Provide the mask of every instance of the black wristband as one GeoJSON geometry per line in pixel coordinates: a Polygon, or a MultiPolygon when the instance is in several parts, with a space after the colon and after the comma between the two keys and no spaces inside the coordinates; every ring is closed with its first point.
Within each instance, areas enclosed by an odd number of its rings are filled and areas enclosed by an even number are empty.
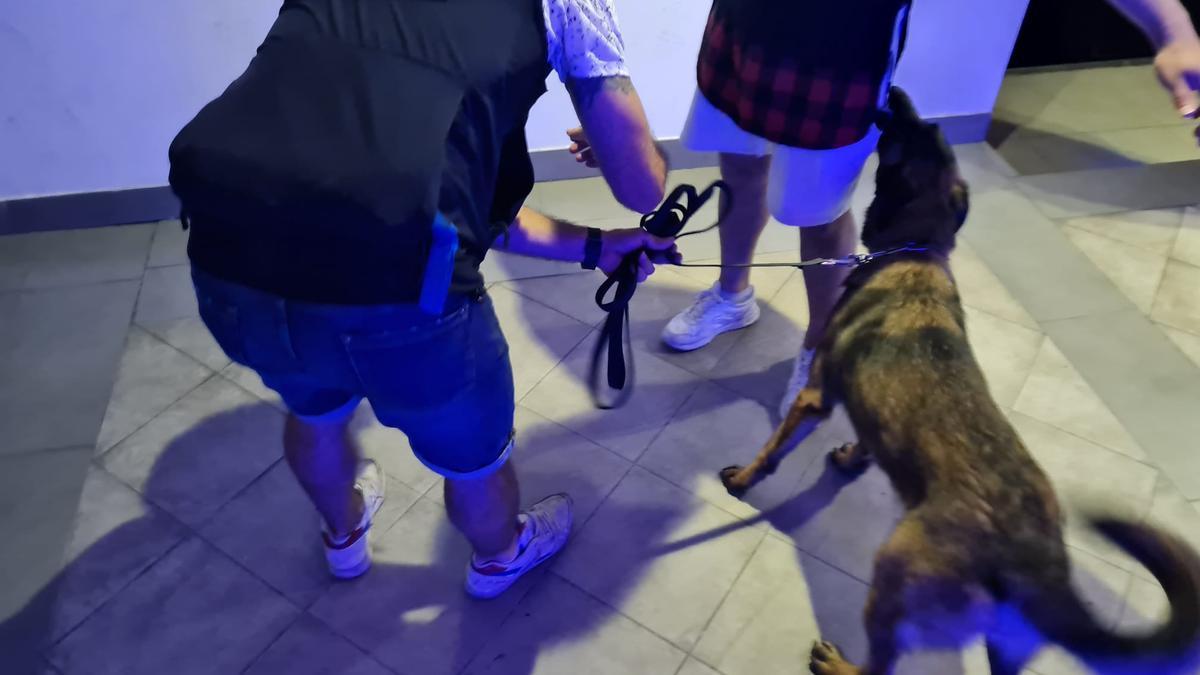
{"type": "Polygon", "coordinates": [[[587,236],[584,249],[584,257],[582,263],[583,268],[589,270],[593,270],[597,268],[602,249],[602,243],[601,230],[593,227],[587,227],[587,236]]]}

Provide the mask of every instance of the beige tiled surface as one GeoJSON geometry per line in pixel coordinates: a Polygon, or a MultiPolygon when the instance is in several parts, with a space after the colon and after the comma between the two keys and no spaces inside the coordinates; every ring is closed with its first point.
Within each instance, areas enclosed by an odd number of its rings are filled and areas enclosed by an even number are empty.
{"type": "Polygon", "coordinates": [[[1032,369],[1013,407],[1017,411],[1124,454],[1135,459],[1145,459],[1145,453],[1098,397],[1079,373],[1050,339],[1044,339],[1032,369]]]}
{"type": "MultiPolygon", "coordinates": [[[[460,591],[468,549],[444,516],[439,481],[414,458],[402,433],[380,426],[364,403],[353,425],[355,438],[387,473],[390,497],[373,530],[377,567],[358,582],[332,584],[323,570],[314,514],[279,457],[280,401],[254,374],[228,361],[197,318],[178,224],[167,222],[103,236],[88,235],[40,255],[37,269],[0,261],[0,289],[126,279],[131,249],[137,251],[141,296],[80,504],[44,652],[62,674],[184,672],[565,675],[754,675],[803,672],[812,639],[830,637],[858,658],[866,648],[861,619],[873,555],[901,513],[893,491],[878,469],[848,483],[826,469],[825,452],[853,436],[841,412],[796,449],[776,474],[740,502],[726,495],[715,471],[752,455],[772,430],[777,404],[808,317],[802,275],[788,268],[758,272],[753,277],[764,312],[760,323],[691,354],[668,353],[657,342],[662,326],[716,277],[712,269],[663,269],[639,291],[632,310],[637,396],[622,410],[604,414],[592,408],[582,379],[601,315],[591,300],[600,277],[559,267],[498,258],[489,263],[497,312],[511,345],[518,399],[516,465],[527,503],[559,489],[574,495],[578,517],[573,542],[565,555],[494,603],[471,602],[460,591]],[[92,244],[105,262],[72,270],[71,260],[92,244]]],[[[1200,258],[1200,216],[1181,201],[1190,167],[1156,173],[1123,174],[1144,162],[1186,159],[1176,145],[1186,130],[1163,111],[1143,68],[1110,75],[1059,75],[1006,87],[1000,112],[1026,125],[1010,149],[1032,152],[1019,169],[1070,166],[1081,157],[1119,171],[1025,182],[983,145],[959,148],[960,161],[978,196],[971,228],[1043,227],[1080,252],[1069,264],[1093,273],[1084,287],[1055,288],[1054,268],[1029,251],[1017,301],[989,250],[964,243],[952,259],[976,352],[995,396],[1049,475],[1070,513],[1067,530],[1079,590],[1108,626],[1139,626],[1162,615],[1163,593],[1142,568],[1086,528],[1076,511],[1097,506],[1164,527],[1200,547],[1200,517],[1089,382],[1095,382],[1045,334],[1037,321],[1114,310],[1113,298],[1147,312],[1180,349],[1200,365],[1195,289],[1200,258]],[[1107,192],[1097,179],[1119,182],[1134,174],[1133,186],[1107,192]],[[1038,192],[1073,187],[1064,198],[1038,192]],[[1054,301],[1029,301],[1039,289],[1054,301]]],[[[609,228],[634,221],[592,181],[539,185],[533,201],[558,215],[609,228]]],[[[917,654],[901,665],[902,675],[988,672],[978,645],[965,655],[917,654]]],[[[796,231],[774,225],[764,235],[759,261],[795,260],[796,231]]],[[[1065,654],[1049,649],[1030,666],[1037,675],[1084,672],[1065,654]]],[[[686,241],[684,251],[697,262],[717,255],[712,234],[686,241]]],[[[1021,249],[1013,237],[974,237],[970,241],[1021,249]]],[[[710,169],[675,176],[701,182],[715,177],[710,169]]],[[[871,197],[866,180],[854,197],[859,207],[871,197]]]]}
{"type": "Polygon", "coordinates": [[[1124,67],[1010,74],[1000,92],[994,115],[999,124],[993,131],[993,139],[1001,156],[1021,174],[1036,174],[1187,160],[1196,158],[1187,151],[1194,143],[1189,122],[1180,119],[1149,66],[1124,67]]]}
{"type": "MultiPolygon", "coordinates": [[[[84,505],[47,654],[65,673],[86,672],[81,654],[94,651],[102,667],[138,674],[169,658],[194,658],[194,647],[165,634],[160,649],[135,657],[129,642],[139,617],[185,611],[157,598],[173,583],[184,589],[178,606],[213,612],[194,589],[203,582],[261,599],[271,635],[226,633],[199,622],[202,639],[221,645],[250,672],[455,673],[554,675],[561,673],[727,675],[796,671],[818,635],[834,639],[856,657],[866,648],[861,619],[873,555],[902,513],[887,480],[876,470],[849,484],[827,470],[824,453],[854,436],[841,412],[796,449],[777,474],[742,501],[729,498],[715,477],[717,468],[750,456],[773,429],[777,401],[808,316],[802,276],[789,269],[767,271],[754,279],[765,314],[760,324],[689,355],[660,348],[656,336],[669,317],[716,277],[710,269],[664,270],[640,290],[633,306],[637,393],[626,409],[605,413],[592,408],[582,379],[601,315],[590,302],[598,277],[585,274],[508,281],[492,289],[498,314],[511,345],[518,399],[516,464],[528,502],[556,489],[574,494],[579,518],[573,544],[560,559],[495,603],[474,603],[460,594],[466,547],[442,514],[440,482],[412,456],[403,434],[380,426],[365,403],[353,423],[355,438],[388,474],[390,498],[375,527],[377,570],[354,584],[332,584],[325,574],[315,536],[315,516],[279,458],[280,401],[252,372],[227,361],[185,301],[151,295],[130,334],[84,505]],[[180,564],[193,565],[199,578],[186,580],[180,564]]],[[[953,259],[976,352],[998,402],[1011,413],[1032,452],[1048,470],[1068,508],[1096,505],[1200,535],[1200,514],[1162,481],[1132,437],[971,246],[964,244],[953,259]]],[[[1143,569],[1092,533],[1072,514],[1067,530],[1086,594],[1112,620],[1135,621],[1156,598],[1143,569]]],[[[1178,248],[1181,211],[1063,222],[1064,230],[1167,258],[1178,248]]],[[[967,655],[919,654],[905,660],[900,673],[984,673],[979,648],[967,655]]],[[[1073,672],[1071,659],[1052,649],[1039,657],[1031,672],[1045,675],[1073,672]]],[[[186,267],[151,268],[154,283],[187,281],[186,267]]],[[[245,611],[236,605],[206,618],[237,619],[245,611]]],[[[1191,332],[1171,328],[1181,349],[1190,349],[1191,332]]],[[[794,252],[761,253],[761,260],[790,260],[794,252]]],[[[159,248],[160,261],[174,263],[167,248],[159,248]]]]}

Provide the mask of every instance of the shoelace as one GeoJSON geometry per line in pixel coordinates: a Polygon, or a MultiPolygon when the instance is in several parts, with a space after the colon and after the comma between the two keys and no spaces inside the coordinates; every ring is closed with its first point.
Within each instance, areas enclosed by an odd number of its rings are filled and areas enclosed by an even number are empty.
{"type": "MultiPolygon", "coordinates": [[[[637,289],[638,263],[643,251],[638,250],[626,256],[615,272],[601,284],[595,296],[596,304],[607,314],[591,357],[588,379],[594,406],[606,410],[618,408],[625,404],[632,394],[635,375],[628,306],[637,289]],[[606,401],[600,379],[600,363],[606,360],[606,385],[615,395],[606,401]],[[612,300],[606,300],[611,289],[613,294],[612,300]]],[[[715,181],[701,193],[691,184],[679,184],[657,210],[644,215],[639,225],[642,229],[658,237],[678,239],[704,233],[716,228],[733,203],[733,196],[728,185],[722,181],[715,181]],[[683,229],[692,218],[718,191],[725,195],[724,207],[716,222],[707,227],[684,233],[683,229]]],[[[927,252],[928,248],[913,243],[876,253],[854,254],[840,258],[822,258],[793,263],[691,264],[670,261],[663,252],[645,251],[654,264],[671,264],[682,267],[713,268],[726,268],[786,267],[800,269],[816,266],[840,266],[857,267],[879,258],[907,252],[927,252]]]]}
{"type": "Polygon", "coordinates": [[[687,317],[691,320],[697,320],[703,317],[713,305],[717,304],[719,299],[715,290],[710,288],[697,295],[697,299],[687,311],[687,317]]]}

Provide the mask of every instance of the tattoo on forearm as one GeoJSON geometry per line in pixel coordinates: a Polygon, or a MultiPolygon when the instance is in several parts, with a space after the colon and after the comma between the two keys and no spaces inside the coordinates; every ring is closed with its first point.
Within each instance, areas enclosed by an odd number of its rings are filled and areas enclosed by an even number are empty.
{"type": "Polygon", "coordinates": [[[590,108],[595,99],[602,91],[611,90],[627,95],[631,94],[635,91],[630,77],[624,76],[578,79],[568,80],[567,86],[578,106],[582,109],[590,108]]]}

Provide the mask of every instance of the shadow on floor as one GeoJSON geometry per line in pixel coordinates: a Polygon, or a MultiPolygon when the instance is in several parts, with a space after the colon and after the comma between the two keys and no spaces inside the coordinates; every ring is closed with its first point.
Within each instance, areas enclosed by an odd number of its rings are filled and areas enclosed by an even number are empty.
{"type": "MultiPolygon", "coordinates": [[[[5,675],[52,674],[39,652],[45,650],[69,675],[77,671],[138,674],[238,672],[266,649],[305,609],[271,596],[269,610],[247,605],[249,599],[223,598],[235,584],[220,573],[209,579],[152,579],[148,572],[198,537],[190,532],[118,585],[101,577],[113,559],[146,534],[164,514],[155,512],[119,525],[81,553],[17,615],[0,626],[0,638],[12,648],[2,668],[5,675]],[[87,585],[110,586],[111,595],[80,612],[76,606],[87,585]],[[249,646],[245,634],[268,630],[249,646]],[[207,607],[210,616],[196,615],[195,609],[207,607]],[[212,593],[218,600],[190,597],[212,593]],[[66,625],[60,609],[71,617],[66,625]]],[[[378,562],[367,576],[354,582],[328,584],[328,591],[312,604],[313,614],[367,653],[398,672],[459,673],[502,629],[503,618],[517,612],[528,618],[539,606],[527,607],[519,601],[549,572],[542,570],[510,591],[506,598],[490,603],[470,600],[461,592],[462,574],[469,553],[466,544],[443,517],[432,534],[431,564],[412,565],[378,562]],[[437,669],[435,662],[451,662],[452,669],[437,669]],[[429,667],[412,667],[428,658],[429,667]]],[[[278,415],[272,407],[262,404],[233,410],[210,417],[173,440],[157,460],[143,489],[146,500],[179,499],[181,461],[175,454],[211,437],[213,428],[228,428],[230,424],[253,424],[257,415],[278,415]]],[[[588,636],[612,618],[607,612],[592,612],[540,622],[536,639],[519,650],[501,650],[487,663],[472,665],[469,672],[520,675],[534,672],[539,651],[555,644],[588,636]]],[[[669,531],[682,515],[665,510],[638,509],[636,513],[616,514],[617,519],[638,519],[649,536],[639,544],[647,549],[669,531]]],[[[311,528],[312,559],[278,561],[283,565],[297,565],[321,576],[316,530],[311,528]]],[[[310,525],[316,513],[301,499],[288,514],[310,525]]],[[[638,583],[641,568],[629,568],[617,596],[638,583]]],[[[607,494],[575,494],[576,500],[599,504],[607,494]]],[[[372,535],[386,547],[403,547],[383,532],[372,535]]],[[[288,675],[305,673],[303,665],[293,663],[288,675]]],[[[257,534],[268,539],[279,533],[266,528],[257,534]]],[[[536,444],[537,429],[532,430],[530,442],[536,444]]],[[[270,673],[250,667],[246,672],[270,673]]]]}
{"type": "MultiPolygon", "coordinates": [[[[744,521],[689,537],[655,549],[654,555],[668,555],[725,536],[742,529],[766,523],[780,533],[796,532],[834,502],[843,489],[855,482],[860,477],[850,476],[835,468],[831,462],[825,461],[820,475],[814,483],[785,502],[744,521]]],[[[823,637],[838,643],[853,662],[861,664],[865,660],[867,643],[864,630],[852,635],[846,634],[842,625],[832,618],[843,614],[845,599],[820,592],[807,568],[815,563],[797,548],[797,563],[810,583],[812,608],[823,637]],[[827,630],[828,623],[836,630],[827,630]]],[[[936,673],[940,675],[961,675],[966,672],[961,652],[925,650],[905,655],[898,670],[902,673],[936,673]]],[[[1088,587],[1094,590],[1087,600],[1088,604],[1123,608],[1124,598],[1119,596],[1088,572],[1076,566],[1072,569],[1075,588],[1088,587]]],[[[1013,633],[1005,636],[1014,649],[1035,651],[1050,644],[1044,642],[1032,627],[1019,621],[1011,626],[1013,633]]],[[[1143,624],[1144,617],[1132,616],[1130,620],[1143,624]]],[[[878,467],[871,467],[869,471],[878,472],[878,467]]],[[[1011,645],[1002,639],[1000,645],[1011,645]]]]}
{"type": "Polygon", "coordinates": [[[1144,166],[1144,162],[1127,156],[1111,148],[1089,142],[1077,137],[1071,137],[1048,131],[1031,129],[1024,126],[1029,120],[1013,120],[996,117],[992,122],[986,139],[990,146],[1021,176],[1126,167],[1144,166]]]}
{"type": "MultiPolygon", "coordinates": [[[[441,518],[433,533],[429,565],[379,562],[366,578],[346,584],[333,584],[316,602],[306,606],[287,605],[275,597],[274,622],[264,620],[267,632],[243,654],[211,645],[164,639],[184,616],[172,594],[203,590],[204,580],[181,579],[178,587],[161,581],[132,607],[146,609],[146,616],[110,610],[145,570],[132,575],[107,597],[65,627],[57,624],[55,609],[76,583],[98,582],[93,575],[147,530],[159,513],[122,524],[85,550],[17,616],[0,627],[0,640],[23,647],[21,659],[5,662],[4,673],[49,673],[37,651],[54,646],[58,663],[85,663],[88,671],[138,674],[213,672],[215,660],[245,658],[238,668],[258,657],[307,608],[363,651],[397,672],[432,675],[458,673],[504,675],[532,675],[542,652],[561,644],[591,637],[614,618],[608,609],[589,600],[596,609],[559,617],[555,604],[542,600],[546,571],[513,589],[509,597],[493,604],[466,600],[459,587],[468,551],[460,536],[441,518]],[[497,643],[510,627],[523,622],[519,641],[511,648],[497,643]],[[70,632],[83,624],[87,635],[70,632]],[[452,667],[442,670],[434,664],[446,662],[452,667]]],[[[625,507],[609,503],[609,517],[621,522],[639,522],[639,538],[627,543],[635,549],[606,601],[618,606],[639,584],[654,559],[764,521],[781,532],[795,532],[832,504],[850,481],[827,468],[810,487],[762,515],[731,527],[663,546],[663,542],[687,514],[667,509],[625,507]]],[[[183,482],[177,472],[190,466],[175,455],[202,444],[212,428],[254,424],[260,415],[278,415],[272,407],[262,404],[211,416],[172,441],[156,462],[142,491],[151,503],[175,500],[183,482]]],[[[226,606],[217,604],[211,616],[188,616],[184,628],[198,636],[242,644],[253,622],[235,612],[252,612],[247,606],[235,607],[233,616],[220,613],[226,606]]],[[[825,617],[843,613],[845,600],[813,589],[813,611],[824,634],[850,646],[849,653],[860,659],[865,645],[860,626],[854,635],[844,626],[825,626],[825,617]]],[[[787,371],[786,361],[740,377],[764,378],[754,384],[782,390],[787,371]]],[[[323,574],[314,532],[311,560],[279,560],[279,564],[306,565],[313,575],[323,574]]],[[[608,494],[596,489],[574,495],[579,502],[601,503],[608,494]]],[[[310,521],[313,509],[299,500],[288,516],[310,521]]],[[[539,433],[554,434],[555,428],[527,431],[527,443],[537,446],[539,433]]],[[[402,550],[404,541],[394,541],[383,531],[384,544],[402,550]]],[[[813,562],[797,550],[798,563],[802,569],[813,562]]],[[[656,322],[648,321],[633,330],[654,330],[656,322]]],[[[264,539],[277,535],[269,527],[260,533],[264,539]]],[[[680,307],[687,301],[687,293],[679,291],[680,307]]],[[[303,675],[303,667],[288,674],[303,675]]]]}
{"type": "MultiPolygon", "coordinates": [[[[637,369],[637,361],[647,352],[675,367],[688,371],[762,404],[775,422],[779,421],[778,408],[779,398],[785,390],[795,356],[799,353],[804,331],[763,299],[759,300],[761,316],[755,325],[742,330],[719,335],[703,350],[727,356],[743,340],[752,335],[760,335],[770,327],[787,326],[786,330],[773,337],[770,352],[754,354],[755,365],[735,374],[724,374],[712,364],[698,364],[689,360],[700,354],[678,352],[664,345],[659,337],[670,317],[647,316],[645,301],[682,311],[695,301],[695,291],[660,284],[649,291],[654,294],[653,301],[636,294],[630,306],[628,334],[634,350],[644,354],[630,354],[626,347],[626,359],[637,369]]],[[[555,331],[525,315],[525,323],[537,339],[550,350],[555,342],[555,331]]],[[[653,401],[667,386],[646,383],[635,374],[633,389],[653,401]]],[[[575,349],[584,349],[589,359],[599,338],[598,333],[591,333],[575,349]]],[[[586,374],[567,370],[577,381],[586,384],[586,374]]],[[[578,301],[591,306],[595,301],[590,293],[578,301]]],[[[517,293],[522,308],[528,307],[531,301],[517,293]]],[[[707,410],[697,409],[691,414],[703,414],[707,410]]],[[[601,380],[605,373],[602,361],[601,380]]],[[[596,276],[597,288],[601,278],[596,276]]],[[[647,293],[644,288],[638,293],[647,293]]]]}
{"type": "MultiPolygon", "coordinates": [[[[537,598],[547,583],[536,584],[545,571],[514,588],[502,605],[472,601],[460,595],[461,574],[468,553],[465,543],[443,518],[433,537],[432,564],[409,565],[381,562],[363,580],[335,585],[312,606],[313,612],[364,651],[398,672],[407,673],[406,665],[427,663],[418,673],[528,675],[535,673],[541,652],[559,644],[588,638],[613,619],[607,609],[559,615],[559,607],[537,598]],[[515,645],[497,644],[513,622],[526,622],[515,645]],[[443,670],[434,664],[449,662],[453,667],[443,670]]],[[[252,626],[253,609],[231,598],[232,614],[222,614],[227,604],[203,605],[214,611],[209,617],[180,614],[193,602],[173,597],[205,589],[221,596],[225,579],[214,579],[210,590],[203,579],[156,580],[151,588],[139,587],[137,602],[113,611],[114,600],[107,597],[89,617],[82,636],[70,631],[78,626],[60,626],[53,615],[61,592],[79,591],[78,584],[98,581],[91,577],[150,527],[153,515],[122,524],[80,554],[22,613],[0,627],[0,636],[19,639],[22,645],[47,647],[65,634],[58,663],[85,664],[87,672],[160,673],[165,667],[178,674],[212,672],[223,657],[238,658],[237,643],[252,626]],[[181,642],[178,632],[185,629],[192,635],[230,644],[191,645],[181,642]],[[130,613],[140,607],[146,615],[130,613]]],[[[627,543],[636,549],[608,601],[617,606],[636,587],[652,560],[765,521],[781,532],[794,532],[831,504],[851,481],[827,467],[815,483],[782,505],[733,526],[662,546],[663,542],[687,514],[666,509],[608,506],[610,519],[639,523],[639,538],[627,543]],[[613,513],[613,508],[626,508],[627,513],[613,513]]],[[[143,490],[149,501],[178,497],[179,477],[164,473],[188,465],[172,455],[210,436],[209,427],[254,423],[255,415],[278,414],[266,404],[234,410],[211,417],[174,440],[158,459],[143,490]]],[[[824,626],[824,617],[844,613],[844,600],[813,588],[813,611],[825,634],[843,643],[857,659],[866,645],[861,634],[847,635],[844,626],[824,626]]],[[[246,655],[247,661],[264,651],[304,608],[280,604],[276,623],[246,655]]],[[[34,649],[28,649],[26,660],[6,662],[4,673],[50,673],[34,649]]],[[[577,500],[599,504],[606,494],[575,494],[577,500]]],[[[311,508],[297,502],[296,517],[312,519],[311,508]]],[[[536,446],[538,435],[555,429],[529,431],[529,443],[536,446]]],[[[796,551],[801,568],[812,561],[796,551]]],[[[385,546],[403,546],[384,534],[385,546]]],[[[280,564],[302,564],[310,561],[280,560],[280,564]]],[[[314,574],[323,574],[317,565],[310,565],[314,574]]],[[[319,557],[314,533],[313,554],[319,557]]]]}

